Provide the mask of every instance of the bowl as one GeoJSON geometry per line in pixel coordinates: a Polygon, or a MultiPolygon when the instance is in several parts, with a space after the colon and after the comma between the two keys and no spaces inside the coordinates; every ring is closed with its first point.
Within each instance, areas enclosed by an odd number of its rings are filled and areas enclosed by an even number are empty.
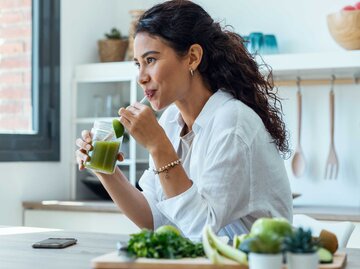
{"type": "Polygon", "coordinates": [[[330,14],[327,17],[327,24],[331,35],[336,42],[342,47],[348,50],[360,50],[360,10],[356,10],[348,11],[342,10],[336,13],[330,14]]]}

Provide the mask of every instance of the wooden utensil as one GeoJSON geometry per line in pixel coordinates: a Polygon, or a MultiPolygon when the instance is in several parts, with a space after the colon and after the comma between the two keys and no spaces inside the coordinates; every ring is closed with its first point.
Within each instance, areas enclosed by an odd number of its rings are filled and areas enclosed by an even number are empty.
{"type": "Polygon", "coordinates": [[[325,173],[325,179],[336,179],[338,175],[339,165],[339,164],[334,144],[334,94],[333,87],[335,78],[333,76],[332,83],[330,93],[330,149],[327,160],[326,164],[325,173]]]}
{"type": "Polygon", "coordinates": [[[297,146],[292,161],[292,169],[293,173],[297,178],[301,177],[304,173],[306,168],[306,163],[304,155],[302,150],[301,143],[301,130],[302,110],[302,97],[300,89],[300,79],[298,79],[297,84],[298,88],[297,93],[297,98],[298,118],[298,127],[297,146]]]}

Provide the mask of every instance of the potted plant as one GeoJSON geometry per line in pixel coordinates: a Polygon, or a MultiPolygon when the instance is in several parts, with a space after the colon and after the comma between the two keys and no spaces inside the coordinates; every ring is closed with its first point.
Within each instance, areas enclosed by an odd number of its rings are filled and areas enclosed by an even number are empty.
{"type": "Polygon", "coordinates": [[[292,234],[285,237],[283,241],[283,249],[286,253],[287,265],[288,269],[301,269],[305,268],[310,269],[317,269],[318,267],[319,260],[317,252],[319,245],[318,241],[312,237],[312,233],[311,230],[305,230],[301,227],[294,230],[292,234]]]}
{"type": "Polygon", "coordinates": [[[112,28],[110,32],[105,34],[106,39],[100,40],[98,41],[98,45],[100,61],[103,62],[110,62],[123,61],[125,57],[126,50],[128,46],[128,39],[124,37],[122,37],[120,32],[117,28],[112,28]]]}
{"type": "Polygon", "coordinates": [[[240,243],[239,249],[243,251],[248,254],[248,258],[249,268],[254,269],[282,269],[282,264],[283,258],[281,250],[282,237],[281,237],[274,233],[264,233],[254,236],[249,236],[240,243]]]}

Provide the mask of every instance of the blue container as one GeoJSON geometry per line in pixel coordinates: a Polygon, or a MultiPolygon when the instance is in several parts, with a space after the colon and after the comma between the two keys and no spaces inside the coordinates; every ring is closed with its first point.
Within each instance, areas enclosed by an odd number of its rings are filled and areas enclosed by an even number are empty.
{"type": "Polygon", "coordinates": [[[268,34],[270,35],[264,35],[263,42],[263,44],[261,52],[263,54],[274,54],[278,53],[278,48],[276,38],[273,34],[268,34]]]}

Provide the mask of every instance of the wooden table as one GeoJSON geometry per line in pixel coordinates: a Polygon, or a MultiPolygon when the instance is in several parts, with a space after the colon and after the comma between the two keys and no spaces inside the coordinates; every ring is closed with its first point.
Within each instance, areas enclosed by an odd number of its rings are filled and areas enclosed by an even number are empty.
{"type": "Polygon", "coordinates": [[[98,256],[116,250],[116,242],[120,240],[127,240],[128,236],[124,235],[114,234],[88,233],[36,228],[22,227],[0,227],[0,268],[3,269],[64,269],[87,269],[91,268],[90,260],[98,256]],[[31,247],[33,243],[50,237],[73,237],[79,240],[77,244],[64,249],[35,249],[31,247]]]}
{"type": "MultiPolygon", "coordinates": [[[[22,227],[0,227],[0,269],[11,269],[61,269],[74,269],[91,268],[90,261],[96,257],[115,250],[116,241],[128,239],[126,235],[112,234],[90,233],[76,232],[46,229],[22,227]],[[32,249],[31,244],[49,237],[74,237],[78,239],[78,244],[64,249],[32,249]]],[[[360,269],[360,249],[346,249],[348,256],[348,261],[346,269],[360,269]]]]}

